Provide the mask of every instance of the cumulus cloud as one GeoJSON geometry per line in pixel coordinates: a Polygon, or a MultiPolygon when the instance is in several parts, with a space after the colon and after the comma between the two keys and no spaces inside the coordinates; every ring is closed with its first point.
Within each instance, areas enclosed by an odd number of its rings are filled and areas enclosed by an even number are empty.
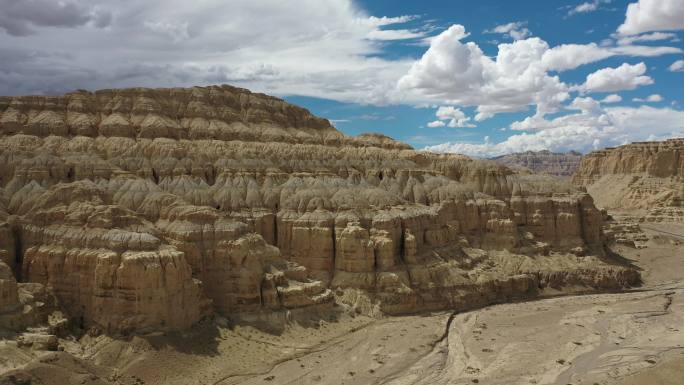
{"type": "Polygon", "coordinates": [[[618,27],[618,33],[622,35],[634,35],[646,32],[654,31],[675,30],[684,29],[684,1],[678,0],[639,0],[638,2],[629,4],[627,9],[624,23],[618,27]]]}
{"type": "Polygon", "coordinates": [[[594,99],[590,97],[576,97],[571,103],[568,107],[568,109],[573,110],[578,110],[582,112],[580,113],[587,114],[596,113],[594,112],[600,111],[601,107],[599,102],[594,99]]]}
{"type": "Polygon", "coordinates": [[[658,94],[653,94],[644,99],[642,98],[633,98],[634,103],[635,102],[649,102],[654,103],[661,102],[664,100],[662,96],[658,94]]]}
{"type": "MultiPolygon", "coordinates": [[[[509,126],[531,137],[553,127],[557,122],[545,119],[547,114],[570,109],[586,125],[591,117],[600,123],[594,103],[583,95],[568,104],[572,89],[555,74],[615,56],[652,56],[681,52],[680,48],[635,44],[654,41],[663,35],[649,33],[621,41],[617,35],[608,45],[570,44],[553,47],[540,38],[534,37],[524,23],[516,22],[497,26],[491,31],[510,36],[514,41],[499,45],[493,57],[486,55],[476,43],[467,41],[468,34],[463,26],[455,25],[434,37],[426,38],[429,27],[418,16],[375,17],[359,8],[353,0],[295,0],[288,2],[276,0],[205,0],[199,3],[176,0],[154,1],[112,0],[0,0],[0,94],[56,94],[79,88],[90,89],[136,86],[184,86],[228,83],[276,95],[304,95],[341,101],[377,104],[393,103],[443,106],[443,110],[428,127],[469,127],[498,113],[535,110],[533,116],[509,126]],[[387,55],[387,41],[403,42],[412,39],[429,44],[428,48],[418,60],[387,55]],[[462,112],[463,107],[476,107],[476,116],[470,117],[462,112]],[[269,26],[254,33],[255,24],[269,26]]],[[[629,87],[653,80],[643,73],[625,82],[629,87]]],[[[597,82],[587,92],[614,87],[617,82],[597,82]]],[[[608,96],[600,102],[610,103],[608,96]]]]}
{"type": "Polygon", "coordinates": [[[616,68],[609,67],[598,70],[588,75],[584,84],[579,89],[587,92],[613,92],[625,90],[631,90],[641,86],[653,84],[654,82],[651,77],[644,75],[646,71],[646,65],[643,62],[633,65],[625,63],[616,68]]]}
{"type": "Polygon", "coordinates": [[[617,103],[622,101],[622,97],[620,95],[616,94],[610,94],[601,100],[601,103],[609,104],[613,103],[617,103]]]}
{"type": "Polygon", "coordinates": [[[85,2],[81,1],[28,0],[0,0],[0,28],[10,35],[17,36],[27,36],[35,33],[35,27],[57,27],[72,28],[91,23],[100,28],[106,27],[111,21],[111,13],[100,9],[85,2]]]}
{"type": "Polygon", "coordinates": [[[452,106],[440,106],[436,112],[436,116],[438,120],[434,122],[428,123],[428,127],[438,127],[444,126],[444,122],[444,121],[448,121],[447,127],[476,127],[470,121],[470,117],[467,117],[464,112],[459,109],[452,106]],[[442,126],[435,122],[439,122],[443,123],[442,126]],[[433,124],[432,126],[429,124],[433,124]]]}
{"type": "Polygon", "coordinates": [[[674,62],[668,67],[668,70],[674,72],[679,72],[684,71],[684,60],[678,60],[674,62]]]}
{"type": "MultiPolygon", "coordinates": [[[[530,116],[521,121],[517,121],[512,123],[509,128],[514,131],[541,131],[547,129],[552,128],[554,123],[548,120],[543,116],[536,114],[537,115],[530,116]]],[[[600,111],[601,107],[599,102],[590,97],[577,97],[565,108],[569,110],[577,110],[581,111],[580,115],[587,115],[595,113],[596,111],[600,111]]]]}
{"type": "Polygon", "coordinates": [[[536,129],[511,136],[503,141],[496,143],[489,141],[482,143],[447,143],[424,148],[428,151],[458,153],[481,157],[490,157],[516,152],[548,150],[562,152],[573,150],[585,152],[609,146],[622,145],[633,141],[654,140],[663,140],[668,138],[684,136],[684,111],[667,108],[655,108],[646,106],[636,108],[624,107],[616,107],[594,110],[584,110],[578,113],[564,116],[550,120],[538,120],[536,129]]]}
{"type": "Polygon", "coordinates": [[[398,90],[404,101],[417,101],[428,103],[476,107],[475,121],[483,121],[498,113],[523,111],[535,106],[537,115],[542,116],[556,111],[569,96],[569,91],[576,90],[591,92],[613,92],[651,83],[652,79],[642,73],[632,76],[633,72],[645,71],[645,65],[626,66],[616,69],[605,69],[590,76],[587,84],[581,87],[569,87],[550,71],[560,72],[615,56],[651,56],[681,52],[680,48],[630,45],[620,46],[599,46],[595,43],[585,44],[564,44],[552,48],[544,41],[535,37],[499,45],[496,57],[488,57],[476,43],[463,41],[469,36],[462,25],[454,25],[430,40],[430,47],[423,55],[398,82],[398,90]]]}
{"type": "Polygon", "coordinates": [[[437,120],[427,123],[427,127],[431,128],[435,128],[442,127],[446,126],[446,123],[440,120],[437,120]]]}
{"type": "Polygon", "coordinates": [[[463,26],[455,24],[432,40],[430,46],[421,59],[413,64],[407,74],[398,81],[399,90],[427,100],[463,106],[477,106],[476,121],[480,121],[500,112],[521,111],[534,104],[543,113],[555,111],[563,100],[568,98],[567,86],[556,76],[549,76],[541,60],[543,55],[549,48],[547,43],[538,38],[531,38],[507,44],[499,44],[497,57],[493,59],[485,55],[478,45],[472,42],[461,42],[467,35],[463,26]]]}
{"type": "Polygon", "coordinates": [[[502,34],[511,38],[515,40],[519,40],[524,39],[532,35],[531,31],[526,27],[525,28],[526,22],[510,22],[510,23],[499,25],[490,30],[485,30],[485,33],[495,33],[502,34]]]}

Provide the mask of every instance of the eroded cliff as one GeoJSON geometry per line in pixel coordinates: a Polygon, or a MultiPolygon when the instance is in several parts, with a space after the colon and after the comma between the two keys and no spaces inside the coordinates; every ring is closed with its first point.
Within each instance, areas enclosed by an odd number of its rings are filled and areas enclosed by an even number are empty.
{"type": "Polygon", "coordinates": [[[184,329],[212,311],[228,317],[263,316],[303,309],[319,310],[337,303],[371,313],[399,314],[433,309],[466,308],[535,294],[545,288],[615,289],[638,283],[638,272],[611,259],[604,249],[602,216],[589,195],[550,177],[517,174],[504,166],[461,156],[416,152],[404,144],[380,135],[346,136],[307,111],[276,98],[227,86],[183,89],[130,89],[72,93],[61,97],[0,97],[0,256],[19,282],[40,283],[54,292],[60,307],[83,326],[115,332],[184,329]]]}
{"type": "Polygon", "coordinates": [[[640,142],[590,153],[582,159],[581,165],[573,177],[574,184],[586,187],[599,205],[607,208],[621,210],[642,210],[645,221],[684,220],[682,205],[684,201],[684,139],[672,139],[660,142],[640,142]]]}

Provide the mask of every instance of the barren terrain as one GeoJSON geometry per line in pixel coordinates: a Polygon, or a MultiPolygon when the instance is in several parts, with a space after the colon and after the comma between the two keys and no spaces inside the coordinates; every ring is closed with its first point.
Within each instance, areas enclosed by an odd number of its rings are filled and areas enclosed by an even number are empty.
{"type": "Polygon", "coordinates": [[[683,339],[682,278],[681,166],[671,168],[668,160],[679,159],[682,141],[640,144],[584,156],[573,181],[516,171],[490,161],[422,152],[377,133],[347,137],[323,119],[276,98],[228,86],[184,89],[130,89],[72,93],[64,96],[0,98],[0,283],[0,384],[593,384],[637,384],[640,376],[655,376],[668,385],[680,374],[683,339]],[[587,190],[603,201],[601,179],[621,179],[621,212],[600,210],[587,190]],[[636,173],[644,174],[640,184],[629,183],[636,173]],[[648,186],[670,186],[665,195],[648,186]],[[651,202],[646,208],[633,204],[645,199],[651,202]]]}
{"type": "Polygon", "coordinates": [[[279,332],[263,331],[250,326],[228,325],[220,318],[209,320],[184,333],[159,333],[116,340],[105,336],[61,341],[66,352],[33,352],[17,349],[12,341],[2,342],[3,371],[18,368],[4,374],[3,379],[29,377],[45,384],[81,383],[88,384],[494,384],[645,384],[676,384],[684,373],[684,288],[680,273],[684,265],[681,248],[684,237],[673,236],[668,233],[684,234],[684,226],[654,224],[644,231],[649,239],[641,250],[618,245],[618,251],[642,269],[644,286],[624,293],[559,296],[553,292],[544,293],[552,298],[491,306],[467,312],[444,312],[374,319],[364,316],[352,316],[344,312],[322,316],[303,325],[295,322],[279,332]]]}

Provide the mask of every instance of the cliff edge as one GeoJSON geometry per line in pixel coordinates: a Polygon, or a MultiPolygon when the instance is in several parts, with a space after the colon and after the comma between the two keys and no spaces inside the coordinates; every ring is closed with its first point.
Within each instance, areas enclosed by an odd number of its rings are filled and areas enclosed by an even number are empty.
{"type": "Polygon", "coordinates": [[[586,187],[588,192],[593,196],[599,206],[619,210],[641,211],[643,220],[652,221],[680,221],[684,219],[682,208],[684,200],[684,139],[671,139],[659,142],[640,142],[590,153],[584,157],[572,180],[574,184],[586,187]]]}

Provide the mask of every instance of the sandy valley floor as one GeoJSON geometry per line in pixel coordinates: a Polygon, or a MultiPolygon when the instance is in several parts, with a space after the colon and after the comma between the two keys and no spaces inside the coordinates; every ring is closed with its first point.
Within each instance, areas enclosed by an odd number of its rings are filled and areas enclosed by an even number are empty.
{"type": "Polygon", "coordinates": [[[0,371],[5,373],[0,383],[19,383],[30,374],[36,383],[55,384],[75,383],[88,384],[549,384],[678,385],[684,377],[684,240],[672,234],[684,234],[684,225],[647,224],[643,227],[650,239],[645,250],[620,246],[617,251],[643,269],[644,286],[628,293],[557,297],[528,302],[498,305],[460,314],[443,313],[375,320],[361,316],[312,319],[308,327],[294,326],[279,333],[266,333],[250,327],[222,327],[220,322],[208,322],[185,334],[137,337],[125,342],[104,337],[63,342],[66,352],[32,353],[17,348],[12,341],[0,341],[0,371]]]}

